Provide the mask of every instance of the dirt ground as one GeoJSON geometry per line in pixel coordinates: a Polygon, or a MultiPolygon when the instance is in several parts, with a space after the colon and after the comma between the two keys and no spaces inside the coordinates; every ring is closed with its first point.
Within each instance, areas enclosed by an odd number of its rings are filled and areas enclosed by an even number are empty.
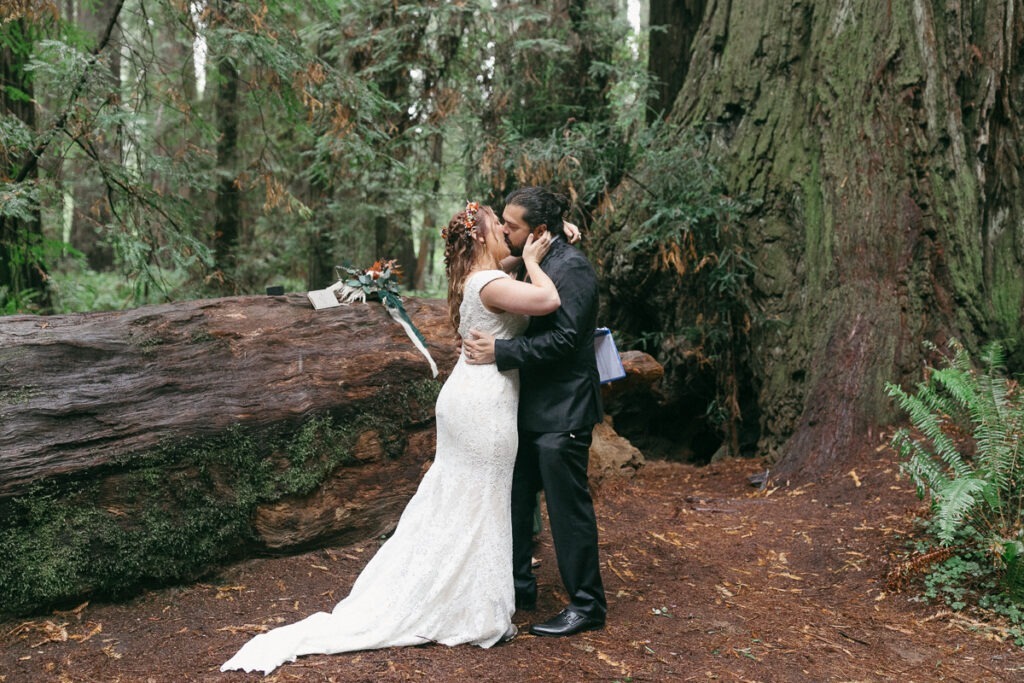
{"type": "MultiPolygon", "coordinates": [[[[849,469],[811,484],[757,490],[747,480],[764,466],[753,460],[730,461],[700,468],[676,463],[648,463],[634,479],[606,481],[594,491],[602,539],[603,574],[610,602],[608,627],[562,640],[523,636],[495,648],[429,646],[305,658],[277,669],[267,681],[850,681],[1024,681],[1024,650],[1003,639],[999,626],[886,591],[886,575],[898,561],[921,506],[907,481],[898,477],[892,454],[877,440],[849,469]]],[[[256,632],[331,608],[345,593],[379,541],[285,557],[242,562],[199,584],[152,591],[124,604],[87,604],[73,611],[0,623],[0,683],[51,681],[257,681],[258,674],[219,673],[219,665],[256,632]]],[[[550,617],[564,605],[549,538],[542,534],[539,610],[515,615],[519,626],[550,617]]]]}

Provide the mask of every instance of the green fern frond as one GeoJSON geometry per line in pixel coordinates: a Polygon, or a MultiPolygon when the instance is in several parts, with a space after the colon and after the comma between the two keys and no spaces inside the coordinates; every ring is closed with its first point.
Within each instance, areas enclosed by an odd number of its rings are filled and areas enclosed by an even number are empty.
{"type": "Polygon", "coordinates": [[[987,486],[985,481],[972,477],[962,477],[951,480],[941,491],[932,492],[935,498],[933,508],[939,529],[939,540],[945,544],[951,543],[967,517],[979,501],[979,494],[983,494],[987,486]]]}
{"type": "Polygon", "coordinates": [[[1019,602],[1024,602],[1024,543],[1019,539],[1011,539],[1003,542],[1001,550],[1001,559],[1005,570],[1003,580],[1008,593],[1019,602]]]}
{"type": "Polygon", "coordinates": [[[1020,590],[1020,577],[1024,575],[1020,529],[1024,523],[1024,406],[1024,397],[1016,384],[1006,378],[1003,347],[995,343],[985,347],[976,368],[965,348],[954,340],[942,368],[930,369],[927,382],[918,384],[912,394],[891,383],[886,385],[887,393],[908,416],[916,431],[899,429],[890,442],[901,458],[900,468],[914,483],[920,496],[931,499],[931,531],[942,544],[960,547],[959,554],[983,553],[991,560],[988,571],[1001,575],[1008,590],[1020,590]]]}
{"type": "Polygon", "coordinates": [[[927,450],[904,429],[900,429],[893,436],[891,443],[900,455],[903,461],[900,466],[902,471],[907,474],[915,485],[918,497],[923,499],[933,491],[942,489],[948,484],[949,480],[944,468],[940,467],[927,450]]]}
{"type": "Polygon", "coordinates": [[[967,413],[978,407],[977,389],[972,373],[953,367],[934,371],[931,378],[933,383],[939,387],[954,400],[958,412],[967,413]]]}
{"type": "Polygon", "coordinates": [[[1005,369],[1001,347],[994,344],[986,348],[982,359],[986,370],[978,376],[979,402],[972,412],[972,418],[976,425],[974,435],[979,455],[979,467],[988,471],[990,480],[1007,493],[1015,480],[1014,473],[1020,471],[1021,443],[1020,437],[1024,406],[1016,405],[1002,373],[1005,369]]]}
{"type": "Polygon", "coordinates": [[[936,454],[944,462],[959,476],[966,476],[972,471],[945,430],[946,423],[942,416],[947,414],[948,404],[947,400],[936,392],[929,385],[919,384],[917,395],[908,394],[899,387],[889,383],[888,388],[889,395],[896,398],[901,409],[908,413],[911,421],[933,446],[936,454]]]}

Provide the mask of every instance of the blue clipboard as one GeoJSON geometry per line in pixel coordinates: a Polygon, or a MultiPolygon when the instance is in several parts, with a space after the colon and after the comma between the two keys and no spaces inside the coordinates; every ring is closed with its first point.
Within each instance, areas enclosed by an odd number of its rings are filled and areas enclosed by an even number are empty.
{"type": "Polygon", "coordinates": [[[594,343],[595,355],[601,385],[627,377],[622,363],[621,358],[610,330],[603,326],[594,331],[594,343]]]}

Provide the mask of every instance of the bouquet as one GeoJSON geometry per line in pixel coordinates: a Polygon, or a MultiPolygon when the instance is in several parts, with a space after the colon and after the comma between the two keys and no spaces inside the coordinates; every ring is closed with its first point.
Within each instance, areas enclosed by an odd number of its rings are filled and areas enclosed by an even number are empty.
{"type": "MultiPolygon", "coordinates": [[[[399,297],[399,279],[401,275],[401,269],[396,259],[383,260],[379,259],[366,269],[357,269],[340,266],[335,267],[339,279],[335,284],[319,292],[328,293],[331,302],[323,306],[361,302],[375,299],[380,301],[391,317],[402,326],[408,337],[429,363],[434,377],[438,376],[438,369],[426,347],[426,340],[412,322],[399,297]]],[[[322,307],[317,305],[319,297],[317,292],[309,292],[310,298],[316,308],[322,307]]]]}
{"type": "Polygon", "coordinates": [[[338,300],[343,303],[350,303],[356,301],[364,302],[369,298],[376,298],[387,305],[387,299],[393,297],[400,307],[398,298],[401,269],[396,259],[382,260],[378,259],[372,266],[363,270],[341,266],[335,266],[338,277],[338,282],[341,286],[337,293],[338,300]]]}

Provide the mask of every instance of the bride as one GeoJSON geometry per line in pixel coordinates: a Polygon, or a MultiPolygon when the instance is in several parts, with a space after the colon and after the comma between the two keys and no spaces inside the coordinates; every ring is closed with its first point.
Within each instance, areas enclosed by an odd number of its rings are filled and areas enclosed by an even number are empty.
{"type": "MultiPolygon", "coordinates": [[[[518,371],[499,372],[495,365],[469,365],[461,355],[436,401],[436,457],[402,515],[393,536],[382,545],[354,583],[350,594],[329,612],[318,612],[298,622],[255,636],[220,669],[269,672],[306,654],[324,654],[435,642],[450,646],[465,643],[488,647],[515,637],[510,504],[511,481],[517,446],[518,371]]],[[[528,316],[549,314],[561,303],[553,283],[539,266],[550,245],[550,236],[528,240],[522,256],[531,283],[515,281],[499,265],[511,253],[492,209],[470,202],[443,230],[451,321],[461,337],[472,327],[504,339],[524,332],[528,316]]]]}

